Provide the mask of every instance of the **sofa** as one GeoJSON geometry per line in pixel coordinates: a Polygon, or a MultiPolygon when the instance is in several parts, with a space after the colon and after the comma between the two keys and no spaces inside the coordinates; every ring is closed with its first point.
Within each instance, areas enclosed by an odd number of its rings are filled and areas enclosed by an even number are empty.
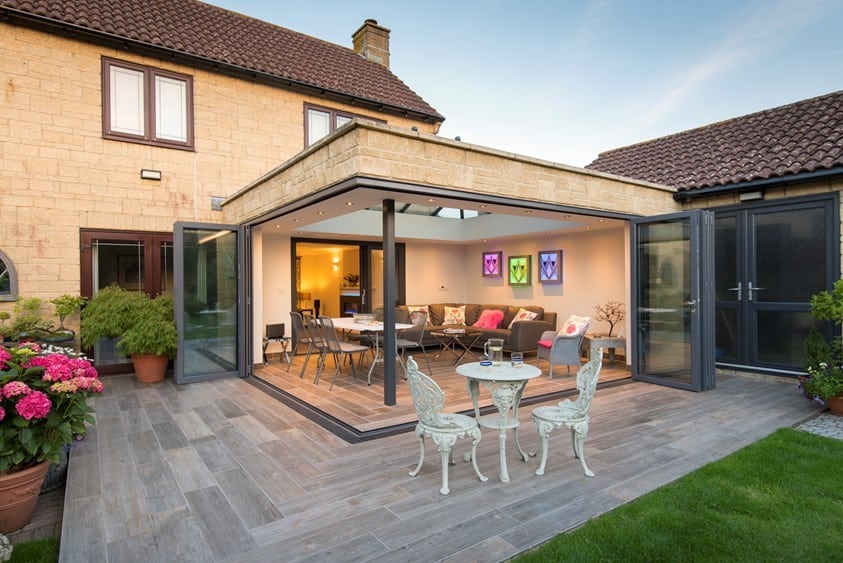
{"type": "MultiPolygon", "coordinates": [[[[543,307],[527,305],[477,304],[455,303],[436,303],[427,305],[429,316],[429,323],[425,328],[423,343],[426,347],[430,345],[434,346],[440,344],[429,332],[446,329],[472,326],[485,311],[499,310],[503,312],[503,318],[497,328],[484,328],[474,347],[480,349],[489,338],[500,338],[504,340],[504,351],[533,352],[537,350],[537,343],[543,332],[556,329],[557,313],[545,311],[543,307]],[[465,325],[445,324],[445,306],[458,307],[465,306],[465,325]],[[522,308],[537,314],[534,319],[511,322],[522,308]],[[508,328],[512,322],[512,329],[508,328]]],[[[398,306],[397,311],[397,322],[411,323],[411,310],[420,306],[398,306]]],[[[402,330],[402,338],[409,340],[416,340],[421,327],[402,330]]]]}

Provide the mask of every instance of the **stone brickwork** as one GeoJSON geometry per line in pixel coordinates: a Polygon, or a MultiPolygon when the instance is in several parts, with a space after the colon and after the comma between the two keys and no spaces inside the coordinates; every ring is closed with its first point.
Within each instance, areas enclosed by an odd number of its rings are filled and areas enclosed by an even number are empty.
{"type": "MultiPolygon", "coordinates": [[[[433,131],[436,125],[385,115],[173,63],[76,41],[0,22],[0,101],[0,247],[16,265],[21,295],[49,298],[65,293],[78,293],[80,285],[79,228],[90,228],[171,232],[176,220],[221,222],[223,214],[211,210],[210,196],[229,196],[304,149],[304,102],[383,119],[399,127],[433,131]],[[101,60],[102,55],[193,76],[195,152],[102,139],[101,60]],[[162,181],[141,180],[141,168],[161,170],[162,181]]],[[[7,310],[10,304],[0,304],[0,310],[7,310]]]]}
{"type": "Polygon", "coordinates": [[[585,210],[602,210],[647,216],[679,211],[682,207],[672,199],[673,189],[454,141],[428,134],[412,132],[383,125],[359,122],[315,145],[238,194],[224,205],[225,220],[236,223],[256,218],[284,204],[354,176],[364,176],[443,188],[579,207],[585,210]]]}

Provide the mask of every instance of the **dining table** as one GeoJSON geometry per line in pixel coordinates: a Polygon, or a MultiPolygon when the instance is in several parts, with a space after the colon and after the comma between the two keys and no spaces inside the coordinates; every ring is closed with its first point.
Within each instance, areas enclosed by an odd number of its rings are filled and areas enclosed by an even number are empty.
{"type": "MultiPolygon", "coordinates": [[[[351,317],[341,317],[337,318],[331,318],[335,328],[345,332],[356,332],[362,334],[371,334],[375,352],[374,358],[368,370],[367,379],[368,383],[371,384],[371,377],[376,363],[383,363],[384,359],[383,355],[383,351],[380,345],[385,328],[383,321],[371,320],[362,321],[351,317]]],[[[402,323],[394,323],[394,330],[401,330],[414,327],[412,324],[402,323]]]]}
{"type": "Polygon", "coordinates": [[[541,371],[538,367],[522,363],[516,366],[506,361],[486,367],[479,362],[462,364],[456,367],[457,374],[466,378],[468,392],[472,400],[475,412],[475,418],[481,427],[499,430],[500,482],[510,482],[506,457],[506,430],[512,429],[516,447],[523,461],[527,461],[528,456],[519,445],[517,431],[519,425],[518,416],[518,406],[528,381],[541,375],[541,371]],[[497,409],[498,413],[481,416],[479,406],[480,385],[491,393],[492,403],[497,409]]]}

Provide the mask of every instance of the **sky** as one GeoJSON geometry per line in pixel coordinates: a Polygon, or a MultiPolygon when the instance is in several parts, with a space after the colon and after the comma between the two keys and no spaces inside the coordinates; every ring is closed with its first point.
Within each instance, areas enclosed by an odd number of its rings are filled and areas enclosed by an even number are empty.
{"type": "Polygon", "coordinates": [[[601,152],[843,89],[842,0],[621,0],[489,1],[315,0],[292,2],[264,0],[207,0],[216,5],[351,48],[351,34],[369,17],[390,29],[390,69],[446,118],[438,134],[445,137],[574,166],[585,166],[601,152]]]}

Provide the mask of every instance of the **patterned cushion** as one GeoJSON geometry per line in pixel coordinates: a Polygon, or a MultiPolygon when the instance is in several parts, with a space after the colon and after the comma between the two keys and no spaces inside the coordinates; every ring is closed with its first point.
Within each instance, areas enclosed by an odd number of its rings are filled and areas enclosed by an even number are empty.
{"type": "Polygon", "coordinates": [[[471,326],[487,329],[494,329],[498,328],[504,316],[504,311],[497,309],[488,309],[490,310],[485,310],[481,313],[479,319],[471,326]]]}
{"type": "Polygon", "coordinates": [[[535,319],[539,314],[528,310],[521,307],[507,328],[512,329],[514,323],[518,321],[531,320],[535,319]]]}
{"type": "Polygon", "coordinates": [[[569,336],[578,336],[586,331],[590,322],[590,317],[580,317],[575,315],[571,315],[562,326],[559,332],[560,335],[569,336]]]}
{"type": "Polygon", "coordinates": [[[427,305],[423,305],[421,306],[407,306],[410,321],[412,325],[418,326],[421,324],[420,319],[426,317],[426,322],[427,326],[431,325],[430,313],[427,305]]]}
{"type": "Polygon", "coordinates": [[[444,316],[443,325],[465,325],[465,305],[458,307],[444,306],[444,316]]]}
{"type": "Polygon", "coordinates": [[[552,348],[553,342],[552,340],[540,340],[536,343],[541,347],[549,349],[552,348]]]}

